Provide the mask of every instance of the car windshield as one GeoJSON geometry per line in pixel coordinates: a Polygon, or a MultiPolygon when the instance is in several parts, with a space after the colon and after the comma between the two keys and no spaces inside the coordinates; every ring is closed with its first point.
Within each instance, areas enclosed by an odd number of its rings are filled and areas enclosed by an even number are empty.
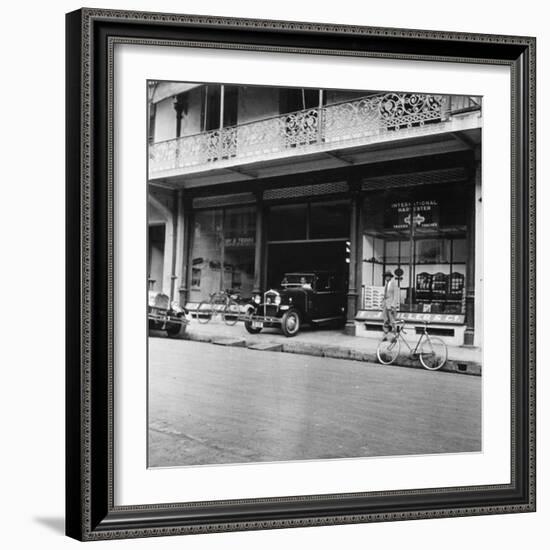
{"type": "Polygon", "coordinates": [[[283,287],[298,287],[302,286],[313,287],[315,276],[311,274],[292,273],[284,275],[281,285],[283,287]]]}

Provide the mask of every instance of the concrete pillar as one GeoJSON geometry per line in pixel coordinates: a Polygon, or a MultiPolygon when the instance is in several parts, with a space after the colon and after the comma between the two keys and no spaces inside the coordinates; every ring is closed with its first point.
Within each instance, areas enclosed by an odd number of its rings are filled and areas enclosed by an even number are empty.
{"type": "Polygon", "coordinates": [[[357,276],[358,270],[359,243],[358,226],[360,211],[360,197],[358,185],[350,184],[351,194],[350,217],[350,254],[349,275],[347,301],[347,316],[345,328],[345,333],[349,335],[355,335],[355,317],[357,312],[358,288],[359,280],[357,276]]]}

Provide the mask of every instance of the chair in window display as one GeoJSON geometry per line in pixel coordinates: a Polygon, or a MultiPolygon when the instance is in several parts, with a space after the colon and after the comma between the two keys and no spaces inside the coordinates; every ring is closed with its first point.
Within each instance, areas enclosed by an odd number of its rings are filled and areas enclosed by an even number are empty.
{"type": "Polygon", "coordinates": [[[416,289],[415,287],[416,301],[419,302],[432,302],[432,275],[425,272],[416,274],[416,289]]]}
{"type": "Polygon", "coordinates": [[[449,284],[449,277],[446,273],[438,272],[433,275],[432,282],[432,299],[434,303],[434,310],[437,311],[437,310],[442,311],[447,297],[449,284]]]}
{"type": "Polygon", "coordinates": [[[447,296],[447,300],[452,308],[458,312],[462,309],[462,303],[464,295],[464,286],[465,278],[464,274],[457,272],[452,272],[449,285],[449,291],[447,296]]]}

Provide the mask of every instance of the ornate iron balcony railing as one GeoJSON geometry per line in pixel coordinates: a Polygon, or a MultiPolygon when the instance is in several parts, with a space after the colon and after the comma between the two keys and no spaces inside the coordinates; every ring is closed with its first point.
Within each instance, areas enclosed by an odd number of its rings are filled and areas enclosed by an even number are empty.
{"type": "Polygon", "coordinates": [[[480,105],[475,98],[404,93],[387,93],[367,96],[356,100],[293,112],[251,122],[151,144],[149,163],[150,175],[156,175],[168,171],[194,171],[199,168],[236,164],[240,161],[248,161],[275,158],[296,153],[300,150],[329,150],[361,143],[370,138],[392,132],[398,132],[448,120],[453,113],[480,109],[480,105]]]}

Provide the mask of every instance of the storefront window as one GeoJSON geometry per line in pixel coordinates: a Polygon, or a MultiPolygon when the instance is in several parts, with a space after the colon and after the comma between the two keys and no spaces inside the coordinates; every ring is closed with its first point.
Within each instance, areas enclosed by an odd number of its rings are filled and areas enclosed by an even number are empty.
{"type": "Polygon", "coordinates": [[[233,208],[196,211],[194,215],[194,228],[192,248],[191,292],[190,301],[198,302],[209,298],[210,294],[225,289],[232,289],[246,298],[252,294],[254,274],[255,232],[256,207],[238,207],[233,208]]]}
{"type": "Polygon", "coordinates": [[[256,225],[256,207],[240,207],[226,210],[224,224],[224,288],[231,288],[243,296],[251,296],[253,290],[256,225]]]}
{"type": "Polygon", "coordinates": [[[383,291],[383,273],[390,270],[398,280],[401,290],[400,310],[406,312],[464,314],[466,265],[468,261],[475,261],[467,256],[467,205],[471,190],[466,184],[426,186],[371,193],[365,197],[363,209],[364,223],[363,246],[362,309],[379,309],[383,291]]]}

